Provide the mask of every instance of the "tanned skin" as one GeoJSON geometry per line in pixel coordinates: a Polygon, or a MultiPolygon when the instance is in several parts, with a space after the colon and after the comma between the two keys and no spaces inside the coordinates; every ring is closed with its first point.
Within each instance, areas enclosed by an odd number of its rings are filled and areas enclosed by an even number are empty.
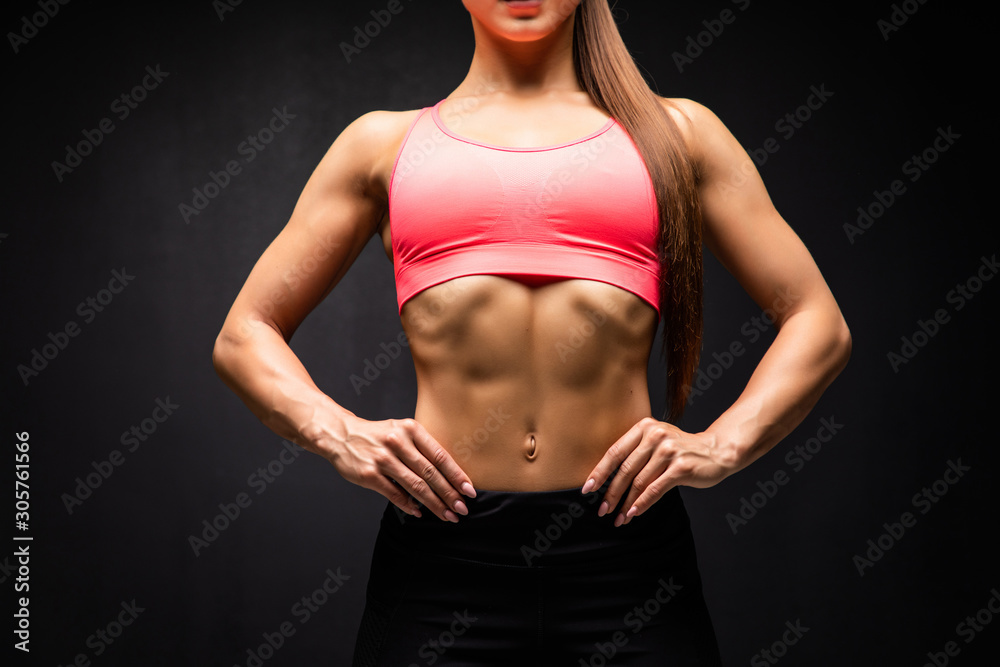
{"type": "MultiPolygon", "coordinates": [[[[405,511],[419,516],[419,503],[443,520],[457,521],[468,511],[461,496],[475,496],[475,489],[531,491],[598,487],[618,468],[598,512],[604,514],[621,504],[615,525],[632,521],[674,486],[709,487],[753,463],[801,422],[850,358],[851,336],[838,305],[806,247],[775,209],[749,156],[719,119],[705,107],[688,99],[661,100],[680,128],[699,170],[705,244],[759,306],[777,311],[777,335],[736,402],[702,432],[689,433],[652,417],[645,373],[656,330],[656,311],[636,295],[605,283],[579,279],[545,281],[532,285],[493,275],[460,277],[424,290],[405,304],[401,317],[418,378],[414,417],[371,422],[349,411],[320,391],[287,343],[302,321],[338,283],[373,235],[378,234],[391,261],[391,229],[387,194],[393,165],[406,132],[419,111],[367,113],[350,124],[334,142],[306,184],[286,226],[260,258],[237,297],[217,339],[212,359],[221,377],[272,431],[329,460],[346,480],[377,492],[405,511]],[[593,326],[595,312],[604,316],[600,326],[593,326]]],[[[536,10],[515,10],[499,0],[463,0],[471,18],[477,45],[467,77],[441,106],[442,120],[455,133],[479,142],[512,147],[552,146],[591,134],[608,120],[577,83],[572,62],[573,0],[544,0],[536,10]]]]}

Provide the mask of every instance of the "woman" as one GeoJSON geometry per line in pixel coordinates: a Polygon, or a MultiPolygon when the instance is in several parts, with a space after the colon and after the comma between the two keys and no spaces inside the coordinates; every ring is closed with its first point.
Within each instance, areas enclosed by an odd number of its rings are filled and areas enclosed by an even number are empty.
{"type": "Polygon", "coordinates": [[[365,611],[355,653],[355,665],[629,664],[719,664],[718,648],[701,591],[690,530],[677,486],[708,487],[748,466],[798,425],[849,358],[851,338],[838,306],[804,245],[776,212],[748,155],[711,111],[690,100],[659,98],[648,89],[622,43],[605,0],[466,0],[477,44],[467,78],[446,98],[432,107],[406,112],[370,112],[355,121],[339,136],[310,177],[287,225],[258,261],[232,308],[215,345],[214,362],[221,376],[274,432],[329,460],[347,480],[383,494],[388,501],[375,549],[365,611]],[[299,324],[338,282],[375,232],[395,266],[399,310],[419,383],[414,418],[368,422],[321,394],[287,343],[299,324]],[[683,411],[701,347],[701,245],[703,241],[761,307],[776,310],[779,333],[737,402],[701,433],[686,433],[672,424],[683,411]],[[668,422],[652,418],[645,369],[660,316],[665,318],[664,349],[668,365],[668,422]]]}

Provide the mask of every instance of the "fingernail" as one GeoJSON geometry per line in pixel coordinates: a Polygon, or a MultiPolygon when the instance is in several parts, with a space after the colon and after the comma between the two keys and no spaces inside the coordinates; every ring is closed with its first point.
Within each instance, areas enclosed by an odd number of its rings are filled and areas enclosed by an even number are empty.
{"type": "Polygon", "coordinates": [[[419,518],[422,516],[418,508],[414,508],[411,510],[411,514],[416,517],[419,518]]]}
{"type": "Polygon", "coordinates": [[[450,510],[444,510],[444,515],[447,520],[454,523],[458,523],[458,517],[450,510]]]}
{"type": "Polygon", "coordinates": [[[627,513],[626,518],[631,518],[636,514],[637,510],[636,506],[632,506],[627,513]]]}
{"type": "Polygon", "coordinates": [[[619,513],[619,514],[616,518],[614,524],[615,527],[619,527],[624,521],[624,517],[623,515],[619,513]]]}
{"type": "Polygon", "coordinates": [[[591,478],[587,480],[587,481],[583,487],[581,493],[586,494],[593,489],[595,484],[595,480],[591,478]]]}
{"type": "Polygon", "coordinates": [[[461,500],[457,500],[454,505],[455,511],[462,515],[467,515],[468,511],[467,506],[461,500]]]}
{"type": "Polygon", "coordinates": [[[461,486],[462,491],[466,496],[471,497],[476,497],[476,492],[472,485],[468,482],[464,482],[461,486]]]}
{"type": "Polygon", "coordinates": [[[598,515],[599,517],[604,516],[608,512],[610,508],[608,502],[604,500],[599,508],[598,515]]]}

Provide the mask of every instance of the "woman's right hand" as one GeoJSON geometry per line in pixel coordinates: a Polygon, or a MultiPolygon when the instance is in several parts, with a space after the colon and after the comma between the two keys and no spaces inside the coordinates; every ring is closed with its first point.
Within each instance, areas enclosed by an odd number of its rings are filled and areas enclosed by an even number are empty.
{"type": "Polygon", "coordinates": [[[458,522],[457,514],[466,515],[468,510],[460,495],[475,497],[476,493],[470,479],[447,451],[413,418],[370,421],[351,415],[343,416],[341,433],[331,442],[322,447],[324,455],[344,478],[355,484],[378,492],[402,510],[414,516],[421,517],[418,501],[444,521],[458,522]]]}
{"type": "Polygon", "coordinates": [[[233,303],[213,350],[213,362],[220,376],[269,428],[279,435],[329,460],[346,480],[380,493],[405,512],[420,517],[419,502],[443,520],[454,521],[468,512],[459,491],[472,498],[476,495],[470,479],[439,443],[414,419],[366,421],[332,401],[315,383],[288,344],[296,329],[337,284],[388,217],[388,184],[398,149],[417,112],[376,111],[364,115],[343,130],[314,171],[297,202],[288,223],[260,257],[233,303]]]}

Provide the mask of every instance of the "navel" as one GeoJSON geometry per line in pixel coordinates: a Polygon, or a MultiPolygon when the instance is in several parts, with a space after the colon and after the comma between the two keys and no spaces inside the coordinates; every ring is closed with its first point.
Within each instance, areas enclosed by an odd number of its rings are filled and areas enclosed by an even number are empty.
{"type": "Polygon", "coordinates": [[[537,456],[537,450],[535,436],[530,433],[526,440],[525,446],[526,444],[525,455],[526,459],[530,461],[535,459],[537,456]]]}

